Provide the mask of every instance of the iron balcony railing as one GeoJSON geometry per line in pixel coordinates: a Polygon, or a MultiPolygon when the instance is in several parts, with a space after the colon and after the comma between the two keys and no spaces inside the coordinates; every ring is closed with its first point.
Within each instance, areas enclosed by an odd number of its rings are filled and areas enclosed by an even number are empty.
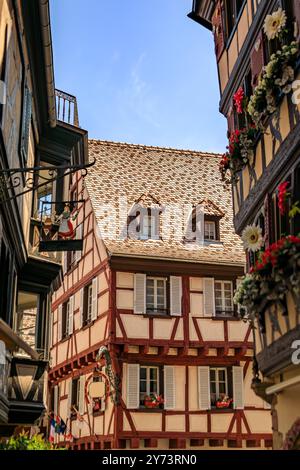
{"type": "Polygon", "coordinates": [[[60,90],[55,89],[56,101],[56,110],[57,120],[79,127],[78,109],[76,97],[60,90]]]}

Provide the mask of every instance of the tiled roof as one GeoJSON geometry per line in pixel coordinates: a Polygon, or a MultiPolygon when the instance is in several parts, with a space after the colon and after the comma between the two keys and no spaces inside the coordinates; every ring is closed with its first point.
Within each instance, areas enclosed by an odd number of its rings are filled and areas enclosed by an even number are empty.
{"type": "MultiPolygon", "coordinates": [[[[117,237],[103,238],[108,251],[111,255],[150,257],[208,263],[243,265],[245,259],[240,239],[234,232],[231,188],[222,183],[218,169],[220,155],[195,151],[137,145],[94,140],[89,140],[89,159],[96,158],[96,163],[89,171],[85,181],[99,227],[103,228],[104,220],[109,223],[111,228],[116,228],[117,237]],[[152,205],[159,204],[164,207],[186,204],[196,205],[204,201],[203,206],[209,208],[211,214],[224,215],[220,220],[220,234],[221,242],[195,248],[184,242],[183,237],[173,236],[156,241],[152,240],[144,241],[138,240],[120,239],[126,225],[126,218],[119,216],[120,208],[126,199],[128,207],[126,215],[135,203],[152,201],[152,205]],[[108,212],[103,211],[103,205],[112,205],[113,211],[108,212]]],[[[184,234],[184,216],[179,223],[177,217],[171,215],[167,226],[171,230],[181,222],[184,234]]],[[[161,217],[165,217],[164,212],[161,217]]]]}

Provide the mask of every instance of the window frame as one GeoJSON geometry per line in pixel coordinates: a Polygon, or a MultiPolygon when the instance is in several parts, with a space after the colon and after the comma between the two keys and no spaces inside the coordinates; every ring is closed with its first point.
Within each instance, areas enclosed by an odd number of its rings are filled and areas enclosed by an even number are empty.
{"type": "Polygon", "coordinates": [[[224,11],[224,16],[223,23],[225,26],[225,32],[226,44],[227,48],[230,45],[232,37],[234,36],[239,21],[243,10],[247,2],[247,0],[225,0],[224,11]],[[229,29],[229,6],[233,5],[233,7],[232,20],[231,18],[232,23],[229,29]],[[241,1],[241,4],[238,11],[237,5],[237,1],[238,2],[241,1]]]}
{"type": "Polygon", "coordinates": [[[169,289],[168,288],[169,279],[166,277],[154,276],[150,275],[152,276],[146,276],[146,313],[147,315],[156,314],[160,315],[165,316],[169,315],[168,294],[169,289]],[[163,281],[164,283],[164,308],[158,310],[157,305],[157,281],[163,281]],[[147,302],[147,291],[148,285],[147,287],[148,280],[153,280],[154,282],[154,291],[153,295],[154,299],[154,304],[153,308],[148,307],[147,302]]]}
{"type": "Polygon", "coordinates": [[[69,337],[68,324],[69,324],[70,304],[70,298],[65,302],[63,303],[62,308],[61,329],[62,335],[61,333],[62,340],[63,340],[69,337]]]}
{"type": "MultiPolygon", "coordinates": [[[[209,367],[209,371],[210,391],[211,398],[213,393],[212,391],[212,383],[216,384],[215,385],[216,391],[215,393],[216,397],[216,402],[220,397],[220,383],[225,383],[225,396],[229,396],[229,379],[228,368],[226,367],[209,367]],[[219,372],[224,370],[225,374],[225,382],[219,380],[219,372]],[[213,382],[211,379],[211,372],[214,371],[215,373],[215,379],[213,382]]],[[[211,399],[211,406],[213,406],[214,408],[213,402],[212,397],[211,399]]]]}
{"type": "Polygon", "coordinates": [[[93,284],[91,281],[90,283],[85,286],[84,285],[83,300],[83,306],[82,321],[82,325],[83,327],[92,323],[92,312],[93,292],[93,284]]]}
{"type": "Polygon", "coordinates": [[[146,396],[148,396],[151,394],[150,387],[150,381],[151,383],[150,374],[150,370],[154,368],[157,372],[157,376],[156,385],[157,392],[153,392],[160,396],[160,373],[161,371],[159,366],[153,365],[140,365],[139,384],[139,403],[141,408],[143,408],[146,406],[141,402],[145,401],[141,399],[141,397],[142,393],[146,396]],[[146,383],[146,392],[142,392],[141,391],[141,381],[147,382],[146,383]],[[141,370],[142,368],[146,369],[146,379],[141,379],[141,370]]]}
{"type": "Polygon", "coordinates": [[[214,284],[215,307],[215,316],[218,317],[234,316],[234,312],[233,293],[233,281],[229,280],[221,280],[215,279],[214,284]],[[226,298],[225,297],[225,287],[224,287],[227,282],[231,285],[231,309],[227,310],[225,303],[226,298]],[[221,284],[221,292],[222,310],[217,310],[216,293],[216,286],[217,282],[221,284]]]}
{"type": "Polygon", "coordinates": [[[79,411],[80,390],[80,378],[78,377],[74,377],[76,378],[72,378],[71,397],[71,401],[70,399],[71,405],[71,419],[76,419],[77,417],[77,413],[73,408],[75,405],[76,410],[79,411]],[[76,382],[76,394],[74,392],[74,385],[76,382]]]}
{"type": "Polygon", "coordinates": [[[212,220],[204,220],[204,240],[207,241],[216,241],[217,239],[217,231],[216,222],[212,220]],[[213,227],[213,238],[211,238],[211,231],[209,228],[208,233],[206,228],[207,226],[209,227],[213,227]],[[209,236],[207,237],[206,238],[206,234],[207,232],[209,236]]]}

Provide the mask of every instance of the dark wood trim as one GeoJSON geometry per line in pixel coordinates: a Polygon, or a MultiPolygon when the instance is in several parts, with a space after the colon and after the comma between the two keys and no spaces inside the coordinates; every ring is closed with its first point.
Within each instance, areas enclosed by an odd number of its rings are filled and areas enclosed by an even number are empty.
{"type": "Polygon", "coordinates": [[[199,262],[174,261],[169,259],[143,258],[112,255],[110,262],[111,268],[116,271],[131,272],[158,273],[173,275],[177,274],[181,275],[198,276],[212,276],[216,278],[227,280],[228,279],[232,280],[233,279],[244,274],[244,265],[240,264],[231,265],[227,264],[207,264],[199,262]]]}
{"type": "Polygon", "coordinates": [[[258,181],[242,204],[239,211],[234,218],[234,223],[237,234],[241,234],[244,226],[253,220],[259,210],[263,205],[266,193],[272,193],[275,189],[279,179],[279,175],[282,180],[295,167],[299,164],[300,123],[299,121],[282,144],[273,159],[267,167],[258,181]]]}

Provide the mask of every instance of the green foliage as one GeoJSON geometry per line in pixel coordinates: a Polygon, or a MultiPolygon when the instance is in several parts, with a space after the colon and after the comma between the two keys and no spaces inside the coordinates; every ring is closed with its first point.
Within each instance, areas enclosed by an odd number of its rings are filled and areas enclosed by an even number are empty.
{"type": "Polygon", "coordinates": [[[289,212],[289,218],[292,219],[297,215],[300,214],[300,212],[299,201],[296,201],[293,205],[289,212]]]}
{"type": "Polygon", "coordinates": [[[0,450],[60,450],[44,439],[42,435],[38,434],[30,438],[28,432],[23,431],[23,432],[16,436],[11,437],[5,441],[0,442],[0,450]]]}

